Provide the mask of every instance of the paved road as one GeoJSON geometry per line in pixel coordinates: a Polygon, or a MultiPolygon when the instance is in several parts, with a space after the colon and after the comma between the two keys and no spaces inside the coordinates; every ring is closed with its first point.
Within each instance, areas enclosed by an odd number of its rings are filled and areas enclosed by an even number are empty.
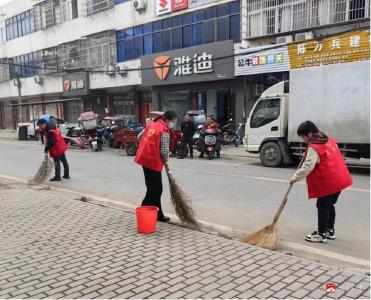
{"type": "MultiPolygon", "coordinates": [[[[192,195],[195,207],[201,220],[248,232],[252,232],[270,223],[276,209],[287,186],[287,180],[294,171],[291,167],[274,169],[262,167],[255,159],[237,158],[226,158],[217,161],[172,159],[171,164],[175,176],[187,192],[192,195]]],[[[369,261],[370,245],[370,199],[368,170],[352,170],[354,183],[351,188],[343,192],[337,205],[337,240],[324,245],[311,244],[304,241],[303,236],[316,228],[316,215],[315,202],[306,199],[305,184],[297,184],[290,195],[288,204],[280,222],[280,233],[288,249],[295,254],[331,264],[333,259],[340,259],[350,262],[353,258],[369,261]]],[[[113,151],[105,151],[101,153],[94,153],[88,150],[70,150],[68,156],[71,167],[72,180],[58,183],[58,186],[78,191],[132,204],[139,204],[145,192],[142,170],[132,162],[133,158],[113,151]]],[[[23,143],[0,141],[0,174],[24,178],[28,178],[34,174],[42,157],[42,149],[40,145],[31,142],[23,143]]],[[[169,200],[166,183],[163,201],[165,211],[172,212],[169,200]]],[[[343,262],[333,262],[343,266],[350,266],[343,262]]]]}
{"type": "Polygon", "coordinates": [[[370,281],[368,276],[356,274],[352,272],[257,248],[235,241],[163,223],[158,224],[157,233],[147,235],[137,234],[134,214],[130,214],[118,209],[73,200],[74,195],[57,191],[37,190],[20,185],[3,185],[0,177],[0,299],[191,299],[303,299],[370,299],[370,281]],[[326,293],[326,287],[329,282],[336,284],[336,292],[326,293]]]}

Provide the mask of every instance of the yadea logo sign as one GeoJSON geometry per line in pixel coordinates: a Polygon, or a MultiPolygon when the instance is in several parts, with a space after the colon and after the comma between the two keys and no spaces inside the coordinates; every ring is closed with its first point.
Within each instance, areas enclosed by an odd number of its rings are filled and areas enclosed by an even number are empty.
{"type": "Polygon", "coordinates": [[[156,2],[156,14],[157,16],[169,13],[171,12],[171,0],[155,0],[156,2]]]}

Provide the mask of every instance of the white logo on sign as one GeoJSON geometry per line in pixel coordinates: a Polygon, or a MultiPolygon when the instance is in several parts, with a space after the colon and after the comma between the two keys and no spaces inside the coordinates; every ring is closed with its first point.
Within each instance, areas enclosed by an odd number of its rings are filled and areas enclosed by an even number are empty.
{"type": "Polygon", "coordinates": [[[176,76],[183,76],[195,74],[200,74],[213,72],[212,54],[208,54],[204,51],[201,55],[197,54],[194,54],[193,63],[190,56],[185,56],[174,58],[174,64],[176,68],[173,75],[176,76]]]}
{"type": "Polygon", "coordinates": [[[157,16],[169,13],[171,12],[171,0],[156,0],[156,14],[157,16]]]}

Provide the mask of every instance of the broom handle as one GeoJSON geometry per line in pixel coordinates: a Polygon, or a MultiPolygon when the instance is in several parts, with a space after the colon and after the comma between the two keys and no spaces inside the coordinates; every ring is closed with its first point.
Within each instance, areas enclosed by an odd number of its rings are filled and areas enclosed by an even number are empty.
{"type": "Polygon", "coordinates": [[[293,186],[293,184],[290,184],[287,190],[279,207],[274,217],[273,223],[277,223],[280,216],[287,202],[288,198],[288,196],[293,186]]]}
{"type": "MultiPolygon", "coordinates": [[[[273,222],[273,223],[277,223],[282,212],[287,202],[288,198],[288,196],[293,186],[293,182],[292,184],[291,182],[287,190],[279,207],[274,217],[273,222]]],[[[300,169],[305,159],[305,155],[303,155],[300,162],[298,167],[297,170],[300,169]]]]}
{"type": "Polygon", "coordinates": [[[165,167],[166,173],[169,174],[170,173],[170,169],[168,164],[166,161],[164,165],[165,167]]]}

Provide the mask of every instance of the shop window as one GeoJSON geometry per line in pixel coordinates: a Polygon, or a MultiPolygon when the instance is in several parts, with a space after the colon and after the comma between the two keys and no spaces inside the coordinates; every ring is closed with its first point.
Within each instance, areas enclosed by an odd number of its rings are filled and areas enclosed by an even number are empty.
{"type": "Polygon", "coordinates": [[[204,23],[204,43],[211,43],[215,41],[215,20],[211,20],[204,23]]]}
{"type": "Polygon", "coordinates": [[[224,4],[226,5],[221,5],[217,7],[217,17],[221,17],[229,15],[229,4],[224,4]]]}
{"type": "Polygon", "coordinates": [[[229,3],[185,14],[172,17],[145,24],[132,28],[128,28],[117,32],[117,42],[118,60],[122,61],[140,57],[141,54],[148,54],[200,45],[217,41],[222,41],[232,39],[236,42],[240,42],[240,1],[234,1],[229,3]],[[129,55],[126,51],[122,50],[122,47],[128,48],[127,44],[133,44],[129,48],[133,48],[133,55],[129,55]],[[133,43],[132,38],[142,36],[142,43],[139,38],[133,43]]]}
{"type": "Polygon", "coordinates": [[[171,23],[172,27],[177,27],[182,25],[182,16],[176,16],[171,18],[171,23]]]}
{"type": "Polygon", "coordinates": [[[182,29],[183,28],[179,27],[172,30],[172,49],[178,49],[182,48],[182,29]]]}
{"type": "Polygon", "coordinates": [[[141,35],[140,37],[136,37],[134,40],[134,53],[135,51],[134,55],[137,59],[138,58],[143,55],[143,38],[141,35]]]}
{"type": "Polygon", "coordinates": [[[143,27],[143,34],[153,33],[152,32],[152,23],[149,23],[145,24],[141,27],[143,27]]]}
{"type": "Polygon", "coordinates": [[[196,11],[194,14],[194,21],[196,22],[200,22],[204,20],[204,12],[203,10],[201,11],[196,11]]]}
{"type": "Polygon", "coordinates": [[[189,14],[182,15],[182,25],[186,25],[194,23],[193,22],[193,13],[187,13],[189,14]]]}
{"type": "Polygon", "coordinates": [[[235,15],[230,17],[230,21],[229,32],[230,39],[233,39],[234,42],[237,43],[240,41],[240,15],[235,15]]]}
{"type": "Polygon", "coordinates": [[[134,36],[138,36],[143,34],[143,26],[141,25],[134,27],[133,32],[134,30],[134,36]]]}
{"type": "Polygon", "coordinates": [[[161,32],[157,32],[153,34],[153,52],[156,53],[160,52],[162,47],[161,46],[161,32]]]}
{"type": "Polygon", "coordinates": [[[143,37],[144,47],[143,51],[145,55],[152,54],[153,52],[153,39],[152,34],[148,34],[150,35],[146,35],[143,37]]]}
{"type": "Polygon", "coordinates": [[[171,19],[169,18],[162,20],[162,29],[164,30],[170,28],[171,28],[171,19]]]}
{"type": "Polygon", "coordinates": [[[229,18],[227,17],[223,18],[221,18],[217,19],[217,41],[221,41],[228,40],[229,36],[229,18]]]}
{"type": "Polygon", "coordinates": [[[183,27],[183,48],[190,47],[194,46],[193,45],[192,38],[192,25],[187,26],[183,27]]]}
{"type": "Polygon", "coordinates": [[[203,44],[203,23],[199,23],[194,25],[194,38],[195,36],[194,43],[195,45],[199,45],[203,44]]]}
{"type": "Polygon", "coordinates": [[[171,49],[171,45],[170,40],[171,31],[169,30],[165,31],[162,31],[161,36],[161,45],[162,43],[161,51],[167,51],[171,49]]]}
{"type": "Polygon", "coordinates": [[[205,20],[214,19],[216,16],[216,7],[211,7],[205,10],[205,15],[204,13],[205,20]]]}

